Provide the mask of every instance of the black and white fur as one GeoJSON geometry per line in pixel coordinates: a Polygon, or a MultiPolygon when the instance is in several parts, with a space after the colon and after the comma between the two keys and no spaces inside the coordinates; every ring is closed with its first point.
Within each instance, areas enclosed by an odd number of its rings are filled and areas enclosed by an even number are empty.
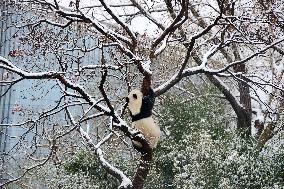
{"type": "MultiPolygon", "coordinates": [[[[126,99],[128,103],[128,107],[130,111],[132,120],[132,127],[133,127],[139,130],[145,137],[149,145],[152,149],[156,147],[160,137],[160,129],[158,125],[156,125],[152,117],[152,110],[154,105],[155,99],[155,95],[154,91],[150,88],[149,93],[145,96],[143,96],[143,93],[139,90],[135,90],[131,91],[126,99]]],[[[134,145],[137,147],[142,147],[141,143],[137,141],[133,141],[134,145]]]]}

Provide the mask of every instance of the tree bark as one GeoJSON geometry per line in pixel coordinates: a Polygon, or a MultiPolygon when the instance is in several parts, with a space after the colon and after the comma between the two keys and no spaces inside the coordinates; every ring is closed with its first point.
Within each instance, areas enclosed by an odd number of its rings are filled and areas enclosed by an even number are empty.
{"type": "Polygon", "coordinates": [[[275,126],[275,124],[273,123],[271,123],[267,125],[260,136],[257,143],[256,149],[257,151],[261,151],[264,146],[268,140],[272,138],[274,135],[274,131],[273,133],[275,126]]]}
{"type": "Polygon", "coordinates": [[[148,153],[142,154],[139,166],[138,167],[133,180],[133,188],[136,189],[143,189],[144,184],[147,176],[150,170],[152,159],[153,155],[152,157],[153,152],[151,149],[147,152],[148,153]]]}
{"type": "MultiPolygon", "coordinates": [[[[244,111],[243,112],[238,118],[237,125],[238,130],[239,128],[240,133],[243,137],[247,137],[251,136],[251,128],[252,114],[251,99],[249,86],[244,80],[243,76],[237,76],[240,80],[238,81],[238,85],[240,96],[240,103],[242,106],[244,111]]],[[[238,64],[233,67],[233,68],[235,72],[239,72],[244,73],[246,72],[246,65],[244,64],[238,64]]],[[[236,44],[233,44],[233,50],[235,58],[236,62],[237,61],[241,60],[241,58],[237,48],[236,44]]]]}
{"type": "MultiPolygon", "coordinates": [[[[208,74],[206,74],[206,76],[211,82],[214,85],[222,92],[225,97],[229,102],[237,116],[237,126],[240,132],[243,137],[247,137],[251,135],[251,128],[250,130],[251,122],[251,116],[252,112],[251,107],[251,99],[250,97],[248,85],[245,83],[239,83],[240,96],[240,104],[236,101],[236,99],[233,95],[215,76],[208,74]],[[242,106],[240,106],[241,103],[242,106]]],[[[202,61],[201,60],[196,54],[193,54],[193,59],[198,63],[196,64],[200,65],[202,61]]]]}
{"type": "MultiPolygon", "coordinates": [[[[139,142],[142,144],[142,148],[137,149],[141,154],[141,159],[133,179],[133,189],[143,189],[147,176],[150,170],[153,154],[153,150],[151,149],[149,145],[146,141],[141,141],[143,142],[139,142]]],[[[152,75],[148,74],[144,76],[142,84],[141,90],[144,96],[148,94],[151,86],[151,76],[152,75]]]]}

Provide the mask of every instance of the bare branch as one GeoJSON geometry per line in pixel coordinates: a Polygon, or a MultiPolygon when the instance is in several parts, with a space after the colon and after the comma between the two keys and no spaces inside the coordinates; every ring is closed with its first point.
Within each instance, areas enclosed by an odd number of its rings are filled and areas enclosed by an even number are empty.
{"type": "Polygon", "coordinates": [[[113,11],[112,11],[110,6],[106,4],[104,0],[99,0],[103,6],[106,10],[119,25],[121,25],[124,30],[125,30],[132,40],[132,47],[134,50],[137,45],[137,40],[134,34],[130,29],[128,25],[127,27],[127,24],[122,21],[118,16],[113,13],[113,11]]]}
{"type": "Polygon", "coordinates": [[[152,17],[150,13],[146,10],[135,0],[130,0],[133,4],[140,12],[142,14],[146,17],[161,29],[164,30],[165,30],[165,26],[164,26],[160,23],[153,17],[152,17]]]}
{"type": "Polygon", "coordinates": [[[154,56],[155,48],[163,41],[165,37],[171,33],[172,33],[185,22],[188,18],[188,0],[182,0],[182,2],[181,7],[182,7],[180,12],[173,21],[164,31],[152,44],[151,47],[151,53],[150,57],[154,58],[154,56]]]}
{"type": "Polygon", "coordinates": [[[48,155],[43,162],[39,163],[25,169],[23,173],[19,176],[15,178],[9,180],[1,184],[0,183],[0,187],[4,187],[4,186],[9,184],[10,183],[15,182],[21,179],[22,178],[32,170],[36,168],[40,167],[44,165],[49,161],[53,154],[54,146],[51,146],[51,151],[48,155]]]}
{"type": "Polygon", "coordinates": [[[214,71],[211,72],[214,73],[219,73],[227,71],[228,69],[236,65],[243,64],[247,62],[253,58],[259,55],[264,53],[265,52],[269,49],[278,44],[284,41],[284,38],[281,39],[263,48],[257,52],[253,54],[242,60],[236,61],[227,65],[227,66],[221,69],[214,71]]]}
{"type": "Polygon", "coordinates": [[[67,114],[72,124],[72,125],[76,126],[79,133],[80,133],[82,137],[87,143],[90,148],[91,149],[97,154],[101,163],[101,164],[107,172],[119,180],[121,184],[119,188],[126,189],[131,187],[133,185],[132,184],[129,178],[126,177],[122,171],[116,168],[109,163],[107,161],[104,157],[101,149],[99,148],[108,140],[109,140],[113,133],[111,133],[108,135],[102,140],[97,144],[95,145],[89,135],[82,129],[78,123],[77,124],[67,107],[66,112],[67,114]]]}

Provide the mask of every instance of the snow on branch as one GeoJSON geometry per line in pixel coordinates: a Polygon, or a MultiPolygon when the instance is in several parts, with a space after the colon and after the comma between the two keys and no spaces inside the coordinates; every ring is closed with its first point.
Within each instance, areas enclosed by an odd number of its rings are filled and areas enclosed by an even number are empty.
{"type": "Polygon", "coordinates": [[[126,189],[132,187],[132,183],[130,179],[120,170],[112,165],[104,158],[103,153],[100,147],[106,142],[110,139],[113,134],[114,133],[110,133],[99,142],[95,145],[92,140],[88,133],[83,130],[77,122],[76,124],[76,122],[70,111],[66,107],[66,112],[72,124],[72,125],[76,126],[78,131],[86,142],[89,147],[94,151],[99,158],[101,164],[106,171],[110,174],[116,178],[120,181],[120,186],[117,188],[126,189]]]}
{"type": "Polygon", "coordinates": [[[112,10],[110,6],[106,3],[105,2],[104,0],[99,0],[103,6],[106,10],[119,25],[125,30],[132,40],[132,44],[133,48],[135,48],[137,44],[137,40],[134,34],[130,29],[128,25],[117,16],[112,10]]]}
{"type": "Polygon", "coordinates": [[[165,30],[165,26],[159,22],[158,21],[157,19],[156,19],[145,9],[135,0],[130,0],[133,4],[140,12],[142,14],[146,17],[161,29],[164,30],[165,30]]]}
{"type": "Polygon", "coordinates": [[[210,70],[211,73],[219,73],[227,71],[228,69],[236,65],[243,64],[247,62],[253,58],[259,55],[264,53],[269,49],[278,44],[284,41],[284,38],[282,38],[277,41],[263,48],[257,52],[247,57],[242,60],[236,61],[229,64],[223,68],[222,68],[218,70],[210,70]]]}
{"type": "Polygon", "coordinates": [[[173,21],[164,31],[152,44],[151,47],[151,53],[150,57],[154,57],[155,50],[156,48],[166,37],[168,35],[171,33],[172,33],[188,19],[188,0],[182,0],[181,5],[181,9],[179,13],[173,21]]]}
{"type": "Polygon", "coordinates": [[[75,20],[68,20],[66,23],[62,24],[61,24],[57,22],[53,22],[55,21],[44,19],[40,19],[42,20],[39,20],[34,23],[30,23],[22,25],[15,26],[18,28],[27,27],[32,26],[34,28],[41,25],[43,23],[47,23],[47,24],[62,28],[66,28],[71,25],[74,21],[75,20]]]}
{"type": "Polygon", "coordinates": [[[17,181],[21,179],[31,171],[37,168],[41,167],[47,163],[52,157],[52,156],[54,153],[55,148],[55,144],[52,144],[52,146],[50,146],[50,151],[47,156],[43,161],[27,168],[24,168],[23,173],[21,173],[21,175],[17,177],[11,178],[13,179],[8,179],[6,182],[2,183],[0,183],[0,188],[4,187],[4,186],[17,181]]]}
{"type": "Polygon", "coordinates": [[[96,103],[96,102],[80,85],[76,84],[74,84],[69,80],[64,77],[65,72],[48,71],[50,72],[37,72],[35,73],[27,72],[15,66],[11,62],[4,58],[0,56],[0,62],[1,62],[7,65],[0,64],[0,68],[2,68],[7,69],[7,70],[17,74],[23,78],[21,79],[54,79],[58,80],[66,87],[71,89],[75,91],[91,105],[95,105],[95,108],[102,112],[103,112],[107,115],[110,115],[110,110],[107,108],[101,105],[96,103]]]}
{"type": "MultiPolygon", "coordinates": [[[[84,13],[77,7],[76,12],[73,11],[65,7],[58,6],[54,6],[51,2],[45,2],[40,1],[38,2],[44,6],[48,5],[52,11],[56,14],[60,15],[61,17],[66,18],[70,22],[74,21],[78,21],[88,23],[95,27],[99,32],[115,42],[119,43],[119,41],[125,42],[129,45],[131,45],[132,44],[129,38],[115,32],[110,29],[105,27],[99,22],[92,18],[90,14],[89,16],[88,13],[84,13]]],[[[114,14],[111,10],[112,9],[108,9],[109,11],[112,15],[113,16],[119,20],[115,20],[117,21],[121,21],[118,23],[121,23],[128,32],[132,39],[133,40],[135,39],[134,35],[126,25],[120,20],[114,14]]],[[[105,7],[109,7],[103,1],[100,3],[104,3],[105,7]]],[[[49,21],[50,25],[54,23],[49,21]]]]}
{"type": "Polygon", "coordinates": [[[186,69],[190,56],[191,57],[194,46],[197,39],[198,39],[209,32],[213,27],[217,25],[218,22],[221,18],[221,16],[217,16],[214,21],[214,22],[204,29],[195,35],[191,37],[191,39],[188,45],[186,55],[177,73],[173,75],[170,79],[163,84],[157,88],[155,90],[157,96],[158,96],[164,93],[172,87],[182,79],[182,78],[190,76],[195,74],[208,72],[208,70],[206,67],[207,62],[209,57],[216,53],[220,46],[221,45],[215,46],[213,46],[206,54],[205,52],[203,63],[198,66],[189,68],[186,69]]]}
{"type": "Polygon", "coordinates": [[[166,48],[169,37],[169,34],[163,41],[161,46],[157,49],[156,49],[154,53],[154,57],[156,57],[163,52],[166,48]]]}
{"type": "Polygon", "coordinates": [[[199,66],[194,67],[190,68],[189,68],[185,70],[180,74],[177,73],[175,74],[167,81],[166,82],[155,89],[154,90],[156,95],[158,96],[164,93],[172,87],[182,79],[182,78],[190,76],[195,74],[204,73],[204,71],[203,67],[199,66]]]}

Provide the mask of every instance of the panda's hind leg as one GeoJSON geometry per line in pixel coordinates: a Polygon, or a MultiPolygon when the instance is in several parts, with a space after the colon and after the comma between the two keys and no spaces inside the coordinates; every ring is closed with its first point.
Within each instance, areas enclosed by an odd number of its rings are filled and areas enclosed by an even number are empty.
{"type": "Polygon", "coordinates": [[[132,142],[134,149],[140,152],[140,151],[142,148],[143,147],[141,143],[137,141],[132,140],[132,142]]]}

